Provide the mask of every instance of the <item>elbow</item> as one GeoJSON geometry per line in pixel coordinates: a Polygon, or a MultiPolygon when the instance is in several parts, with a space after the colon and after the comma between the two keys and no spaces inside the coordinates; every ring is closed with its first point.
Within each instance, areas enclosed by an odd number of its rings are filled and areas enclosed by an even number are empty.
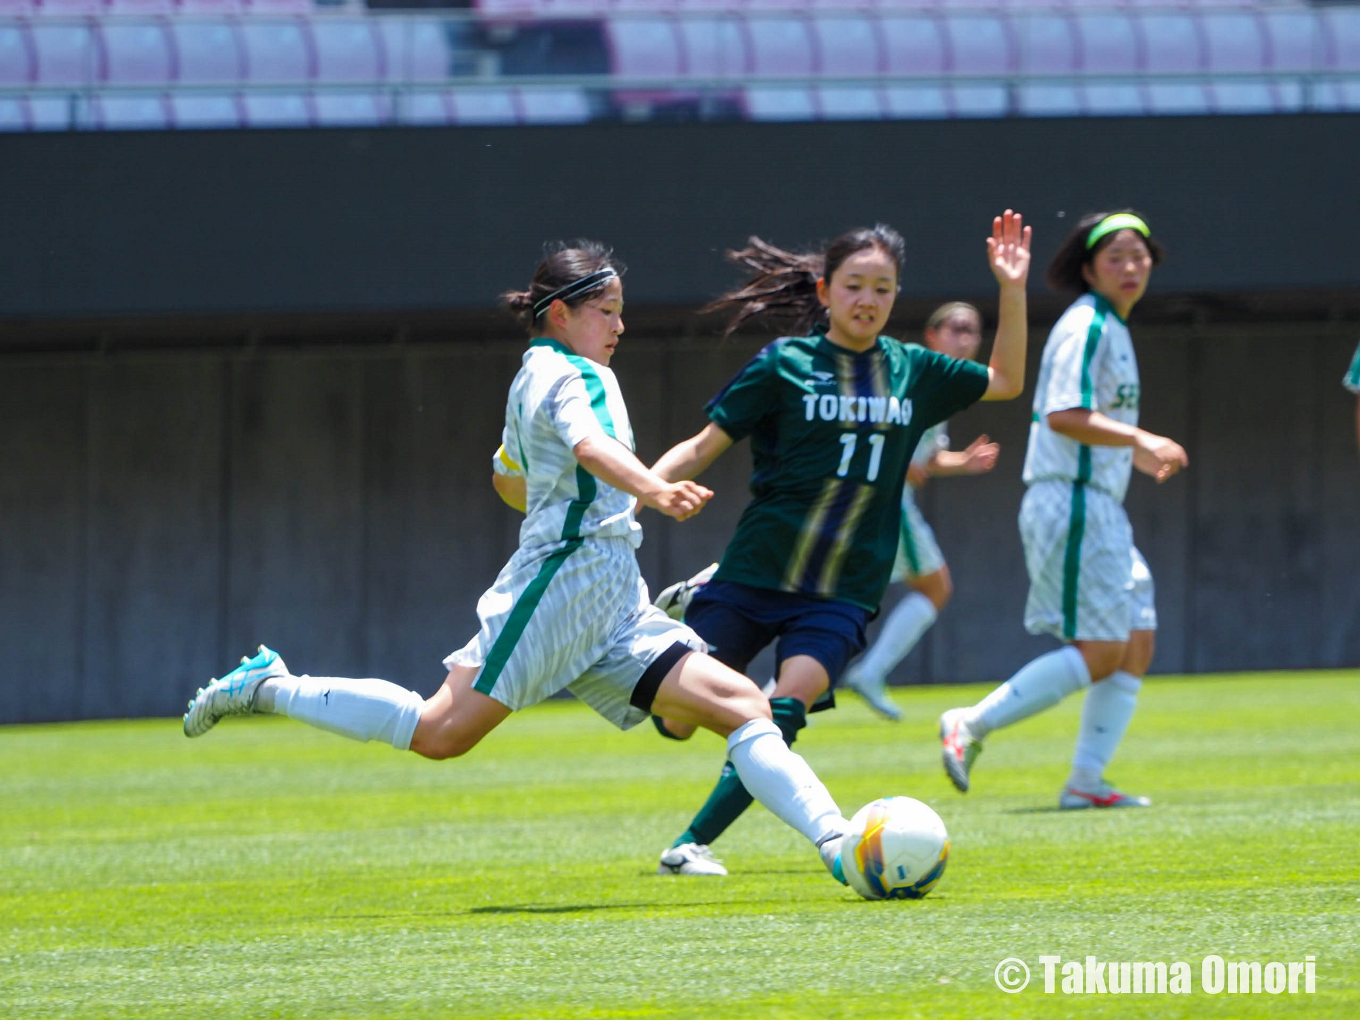
{"type": "Polygon", "coordinates": [[[1024,391],[1023,383],[1016,383],[1014,384],[1007,384],[998,394],[998,399],[1005,400],[1011,400],[1020,397],[1024,391]]]}

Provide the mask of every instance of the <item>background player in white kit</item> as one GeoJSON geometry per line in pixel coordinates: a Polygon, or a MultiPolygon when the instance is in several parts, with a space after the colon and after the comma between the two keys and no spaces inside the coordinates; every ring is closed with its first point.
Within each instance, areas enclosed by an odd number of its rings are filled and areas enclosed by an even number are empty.
{"type": "Polygon", "coordinates": [[[636,562],[642,532],[633,515],[638,500],[680,521],[698,512],[713,493],[691,480],[667,482],[636,458],[626,407],[609,364],[622,332],[623,287],[609,250],[584,241],[551,253],[538,268],[529,290],[504,295],[533,338],[509,392],[501,451],[502,465],[516,470],[492,475],[498,493],[527,510],[517,549],[478,604],[481,631],[443,663],[450,670],[442,687],[431,699],[383,680],[292,676],[277,653],[261,646],[259,654],[197,694],[183,720],[186,736],[200,736],[225,716],[258,712],[281,714],[360,741],[379,739],[435,760],[463,755],[515,710],[530,706],[566,689],[624,730],[657,711],[727,736],[729,758],[753,796],[814,843],[832,874],[846,821],[826,789],[799,755],[787,748],[767,701],[749,679],[699,651],[705,645],[692,630],[652,606],[636,562]]]}
{"type": "MultiPolygon", "coordinates": [[[[889,719],[900,719],[902,712],[887,694],[886,678],[917,644],[950,600],[953,590],[951,574],[932,530],[915,501],[915,492],[931,477],[986,473],[994,467],[1000,448],[983,434],[962,451],[951,451],[946,422],[942,422],[923,433],[910,464],[902,499],[901,537],[890,581],[907,583],[911,590],[896,604],[883,623],[874,644],[842,674],[841,684],[860,694],[873,709],[889,719]]],[[[959,359],[974,360],[981,341],[982,317],[977,307],[957,300],[938,307],[929,317],[923,332],[926,348],[959,359]]]]}
{"type": "Polygon", "coordinates": [[[1164,253],[1142,218],[1130,211],[1084,217],[1050,263],[1046,278],[1053,288],[1082,293],[1053,327],[1042,355],[1023,476],[1028,488],[1019,517],[1030,583],[1024,623],[1031,633],[1051,633],[1068,644],[1031,662],[975,706],[947,711],[939,720],[945,770],[960,792],[968,790],[971,767],[987,735],[1050,707],[1077,690],[1088,686],[1070,777],[1058,800],[1061,808],[1147,806],[1151,801],[1114,790],[1103,774],[1130,722],[1143,676],[1153,656],[1156,621],[1151,573],[1136,547],[1122,503],[1133,467],[1163,482],[1189,463],[1178,443],[1137,427],[1141,385],[1127,320],[1164,253]]]}

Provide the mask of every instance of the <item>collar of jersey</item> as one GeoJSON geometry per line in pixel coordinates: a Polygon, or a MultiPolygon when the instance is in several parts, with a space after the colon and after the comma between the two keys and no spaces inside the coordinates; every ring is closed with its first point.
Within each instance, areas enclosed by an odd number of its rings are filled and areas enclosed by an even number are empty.
{"type": "Polygon", "coordinates": [[[1125,319],[1118,314],[1108,300],[1098,293],[1094,291],[1089,291],[1094,299],[1096,309],[1098,312],[1112,316],[1123,325],[1127,328],[1127,323],[1125,319]]]}
{"type": "Polygon", "coordinates": [[[829,326],[825,323],[817,323],[810,335],[818,340],[819,344],[824,346],[827,351],[856,358],[874,354],[882,347],[883,336],[876,338],[875,345],[861,352],[856,352],[840,346],[831,341],[827,335],[829,326]]]}
{"type": "Polygon", "coordinates": [[[548,347],[562,354],[571,356],[575,353],[567,346],[554,338],[544,337],[538,337],[531,340],[530,347],[548,347]]]}

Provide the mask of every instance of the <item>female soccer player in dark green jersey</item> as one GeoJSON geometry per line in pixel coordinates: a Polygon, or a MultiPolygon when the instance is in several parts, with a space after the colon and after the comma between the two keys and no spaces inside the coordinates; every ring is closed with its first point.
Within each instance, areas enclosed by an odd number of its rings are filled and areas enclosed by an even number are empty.
{"type": "MultiPolygon", "coordinates": [[[[771,698],[775,720],[790,745],[805,724],[807,709],[830,689],[850,659],[864,647],[866,624],[877,611],[896,557],[902,488],[910,458],[924,430],[980,399],[1012,399],[1021,393],[1024,378],[1030,229],[1010,210],[995,219],[987,245],[989,264],[1000,286],[1000,316],[989,366],[946,356],[882,336],[897,293],[905,244],[889,227],[855,230],[837,237],[822,254],[791,254],[757,239],[730,257],[755,271],[751,281],[710,307],[735,309],[728,333],[752,318],[793,323],[793,334],[764,347],[707,406],[709,425],[662,456],[652,470],[669,481],[696,477],[733,443],[750,436],[754,460],[752,495],[715,575],[695,595],[684,616],[720,660],[741,672],[762,648],[776,640],[777,683],[771,698]]],[[[752,800],[729,765],[705,807],[661,860],[660,873],[724,874],[706,848],[752,800]]],[[[669,736],[688,736],[688,728],[662,720],[657,727],[669,736]]]]}

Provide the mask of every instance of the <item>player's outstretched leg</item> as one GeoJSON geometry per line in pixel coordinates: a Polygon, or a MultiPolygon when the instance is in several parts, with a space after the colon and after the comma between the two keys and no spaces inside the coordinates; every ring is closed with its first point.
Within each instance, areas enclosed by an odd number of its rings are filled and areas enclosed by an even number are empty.
{"type": "Polygon", "coordinates": [[[1013,724],[1055,705],[1068,695],[1091,684],[1091,675],[1081,651],[1073,646],[1067,646],[1033,660],[974,706],[947,711],[939,718],[943,765],[951,781],[963,793],[969,789],[971,768],[981,748],[981,742],[993,731],[1013,724]]]}
{"type": "Polygon", "coordinates": [[[361,679],[291,675],[277,653],[261,645],[259,653],[228,674],[199,690],[184,717],[184,733],[191,738],[203,734],[225,716],[255,713],[279,714],[358,741],[381,740],[403,751],[408,749],[426,701],[417,693],[377,678],[361,679]]]}

